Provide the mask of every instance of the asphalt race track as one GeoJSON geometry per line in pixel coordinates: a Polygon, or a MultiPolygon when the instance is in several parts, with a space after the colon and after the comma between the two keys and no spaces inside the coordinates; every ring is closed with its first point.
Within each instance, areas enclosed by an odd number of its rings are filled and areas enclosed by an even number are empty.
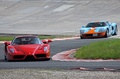
{"type": "MultiPolygon", "coordinates": [[[[82,25],[86,25],[86,23],[93,21],[106,21],[116,22],[118,25],[118,29],[120,29],[119,27],[120,23],[120,0],[71,0],[0,0],[0,33],[25,34],[35,34],[64,35],[79,35],[79,29],[82,25]]],[[[95,69],[109,68],[112,69],[120,70],[120,61],[112,61],[92,62],[76,62],[52,61],[54,60],[46,61],[20,61],[8,62],[4,60],[4,45],[0,43],[0,69],[4,69],[21,68],[48,68],[53,68],[72,69],[76,69],[82,67],[90,68],[94,70],[95,69]]],[[[58,41],[55,41],[51,43],[51,56],[52,56],[60,52],[68,50],[77,48],[88,44],[92,42],[101,40],[105,40],[108,38],[104,38],[100,39],[101,38],[97,39],[86,39],[84,40],[78,39],[58,41]]],[[[113,37],[120,37],[119,32],[118,35],[113,37]]]]}

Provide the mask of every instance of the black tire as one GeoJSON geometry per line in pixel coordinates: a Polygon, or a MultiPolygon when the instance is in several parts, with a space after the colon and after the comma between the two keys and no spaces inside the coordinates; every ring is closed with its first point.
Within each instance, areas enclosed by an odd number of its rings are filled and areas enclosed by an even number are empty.
{"type": "Polygon", "coordinates": [[[5,56],[7,55],[4,55],[4,59],[9,62],[12,60],[7,60],[9,59],[5,56]]]}
{"type": "Polygon", "coordinates": [[[83,39],[83,37],[80,37],[80,39],[83,39]]]}
{"type": "Polygon", "coordinates": [[[109,37],[109,30],[107,28],[105,36],[106,38],[109,37]]]}
{"type": "Polygon", "coordinates": [[[51,60],[51,58],[46,58],[45,61],[47,61],[51,60]]]}
{"type": "Polygon", "coordinates": [[[115,31],[113,35],[117,35],[118,34],[118,30],[117,25],[115,31]]]}
{"type": "Polygon", "coordinates": [[[4,55],[4,60],[7,60],[6,55],[4,55]]]}
{"type": "Polygon", "coordinates": [[[80,39],[84,39],[84,37],[80,36],[80,39]]]}

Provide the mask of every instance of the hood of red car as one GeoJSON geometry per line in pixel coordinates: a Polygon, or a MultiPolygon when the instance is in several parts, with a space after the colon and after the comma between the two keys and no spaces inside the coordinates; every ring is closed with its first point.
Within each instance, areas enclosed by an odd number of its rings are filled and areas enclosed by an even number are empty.
{"type": "Polygon", "coordinates": [[[40,48],[43,46],[39,44],[35,44],[33,45],[18,45],[14,46],[17,51],[20,51],[27,54],[32,54],[36,52],[36,50],[40,49],[40,48]]]}

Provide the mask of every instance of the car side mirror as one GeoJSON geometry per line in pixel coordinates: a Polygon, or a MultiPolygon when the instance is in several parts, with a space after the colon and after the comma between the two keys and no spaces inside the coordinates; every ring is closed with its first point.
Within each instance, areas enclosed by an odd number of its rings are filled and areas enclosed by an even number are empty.
{"type": "Polygon", "coordinates": [[[53,41],[49,39],[48,42],[49,43],[53,41]]]}
{"type": "Polygon", "coordinates": [[[10,42],[4,42],[5,45],[10,45],[10,42]]]}
{"type": "Polygon", "coordinates": [[[53,41],[49,39],[50,40],[43,40],[41,41],[45,44],[47,44],[53,41]]]}
{"type": "Polygon", "coordinates": [[[85,26],[82,26],[82,28],[85,28],[85,26]]]}

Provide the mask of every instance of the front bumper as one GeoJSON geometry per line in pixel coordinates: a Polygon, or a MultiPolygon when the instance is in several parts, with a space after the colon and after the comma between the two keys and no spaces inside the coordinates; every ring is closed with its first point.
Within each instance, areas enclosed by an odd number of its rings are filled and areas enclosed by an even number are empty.
{"type": "Polygon", "coordinates": [[[80,37],[84,38],[88,38],[97,37],[104,37],[106,33],[107,32],[100,32],[96,33],[88,33],[80,34],[80,37]]]}
{"type": "Polygon", "coordinates": [[[8,60],[36,60],[45,59],[49,59],[50,58],[50,54],[46,53],[48,54],[44,53],[40,53],[42,54],[33,54],[29,55],[19,54],[20,55],[14,54],[7,54],[8,60]]]}

